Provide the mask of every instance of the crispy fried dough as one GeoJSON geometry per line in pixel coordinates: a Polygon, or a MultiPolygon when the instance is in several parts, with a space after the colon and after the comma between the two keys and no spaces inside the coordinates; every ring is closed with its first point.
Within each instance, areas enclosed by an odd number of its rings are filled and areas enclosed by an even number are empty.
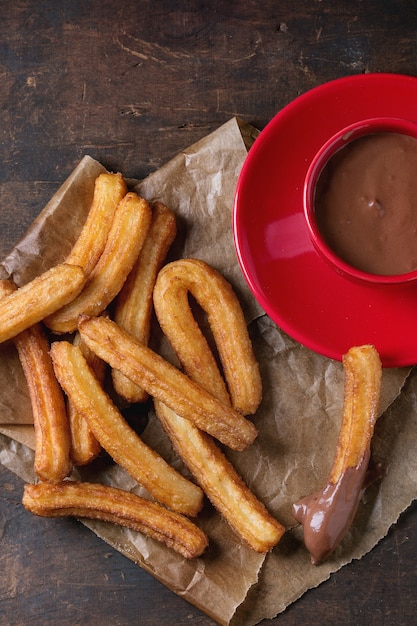
{"type": "Polygon", "coordinates": [[[156,412],[172,442],[174,448],[187,466],[210,500],[244,542],[257,552],[268,552],[278,543],[285,531],[284,527],[269,513],[265,507],[250,490],[210,436],[200,430],[189,421],[181,417],[161,402],[155,401],[156,412]]]}
{"type": "Polygon", "coordinates": [[[92,203],[80,234],[65,262],[82,267],[87,277],[98,261],[104,249],[117,206],[127,192],[127,186],[121,174],[103,173],[96,178],[92,203]]]}
{"type": "MultiPolygon", "coordinates": [[[[74,465],[78,466],[87,465],[98,456],[101,450],[101,446],[91,430],[86,419],[79,412],[72,402],[68,400],[67,408],[71,435],[71,457],[74,465]]],[[[73,344],[79,347],[89,367],[99,383],[103,385],[106,369],[106,364],[83,343],[78,332],[74,336],[73,344]]]]}
{"type": "Polygon", "coordinates": [[[191,559],[200,556],[207,547],[207,537],[197,526],[185,517],[129,492],[99,484],[66,481],[58,485],[38,484],[26,484],[22,501],[26,509],[39,516],[52,517],[74,516],[78,518],[96,519],[120,525],[137,531],[165,544],[186,558],[191,559]]]}
{"type": "Polygon", "coordinates": [[[347,468],[357,466],[370,446],[376,421],[380,392],[382,371],[379,355],[373,346],[368,345],[351,348],[343,357],[343,364],[345,380],[343,413],[342,422],[335,458],[329,479],[330,483],[336,483],[347,468]]]}
{"type": "Polygon", "coordinates": [[[253,424],[229,406],[223,404],[199,385],[189,379],[186,375],[149,348],[121,329],[111,320],[97,317],[89,319],[85,317],[79,320],[79,328],[82,338],[89,347],[112,367],[119,370],[134,382],[143,387],[148,393],[166,404],[184,418],[188,419],[232,449],[242,450],[252,443],[257,434],[257,430],[253,424]]]}
{"type": "Polygon", "coordinates": [[[64,341],[52,343],[51,354],[56,376],[68,397],[81,415],[86,419],[91,430],[101,445],[111,456],[122,467],[158,501],[176,511],[192,516],[196,515],[201,508],[203,495],[199,487],[182,476],[169,465],[155,451],[148,447],[128,424],[92,373],[79,347],[64,341]]]}
{"type": "MultiPolygon", "coordinates": [[[[49,353],[50,345],[41,323],[37,323],[15,336],[13,340],[16,347],[28,387],[33,416],[35,439],[35,450],[34,471],[41,480],[51,482],[60,482],[71,473],[72,466],[70,455],[70,439],[69,426],[63,394],[54,373],[49,353]]],[[[16,291],[17,287],[12,281],[2,280],[0,284],[0,299],[16,291]]]]}
{"type": "Polygon", "coordinates": [[[378,353],[372,345],[365,345],[351,348],[343,357],[343,363],[345,375],[345,390],[342,423],[335,457],[328,481],[324,488],[316,493],[305,497],[293,505],[293,515],[304,527],[304,543],[310,553],[313,564],[318,564],[327,558],[340,543],[353,522],[362,495],[369,481],[367,474],[371,451],[371,442],[377,417],[381,380],[381,363],[378,353]]]}
{"type": "Polygon", "coordinates": [[[77,298],[72,302],[44,320],[47,327],[58,333],[72,332],[76,330],[78,318],[81,314],[98,315],[106,308],[119,292],[138,257],[150,226],[151,218],[151,210],[147,202],[135,194],[130,192],[124,196],[117,208],[104,250],[88,278],[85,287],[77,298]]]}
{"type": "Polygon", "coordinates": [[[46,271],[12,293],[2,299],[0,306],[0,343],[12,338],[24,330],[41,321],[47,316],[71,301],[79,294],[85,283],[85,275],[81,267],[65,264],[59,264],[46,271]]]}
{"type": "MultiPolygon", "coordinates": [[[[156,202],[152,208],[152,223],[137,261],[117,298],[114,319],[120,327],[146,345],[149,340],[151,319],[153,303],[152,296],[155,283],[158,272],[176,235],[176,221],[173,212],[160,202],[156,202]]],[[[130,403],[141,402],[147,399],[148,394],[118,371],[113,369],[112,374],[114,387],[118,394],[130,403]]]]}
{"type": "Polygon", "coordinates": [[[231,399],[233,408],[245,415],[254,413],[258,407],[262,397],[262,384],[258,365],[254,355],[245,320],[240,304],[230,284],[213,268],[203,261],[195,259],[181,259],[168,264],[159,273],[154,292],[154,302],[156,315],[163,330],[187,373],[193,372],[192,379],[203,386],[207,380],[210,392],[223,401],[227,401],[228,396],[223,379],[209,345],[194,318],[188,299],[189,292],[208,315],[208,322],[218,350],[231,399]]]}

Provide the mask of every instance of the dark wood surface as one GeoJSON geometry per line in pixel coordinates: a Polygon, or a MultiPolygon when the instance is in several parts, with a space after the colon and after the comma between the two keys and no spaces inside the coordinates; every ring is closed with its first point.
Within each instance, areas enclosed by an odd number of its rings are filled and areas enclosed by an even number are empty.
{"type": "MultiPolygon", "coordinates": [[[[84,154],[89,154],[108,167],[138,179],[155,170],[182,149],[236,115],[262,128],[288,102],[312,87],[338,77],[366,72],[395,72],[417,75],[417,3],[409,0],[328,1],[320,0],[177,1],[41,0],[0,1],[0,133],[0,255],[7,253],[84,154]]],[[[40,520],[25,512],[21,506],[22,482],[0,465],[0,626],[35,625],[192,625],[208,626],[212,621],[96,537],[78,522],[70,520],[40,520]]],[[[417,506],[413,504],[381,543],[367,557],[344,568],[268,624],[397,625],[414,624],[416,611],[417,506]]]]}

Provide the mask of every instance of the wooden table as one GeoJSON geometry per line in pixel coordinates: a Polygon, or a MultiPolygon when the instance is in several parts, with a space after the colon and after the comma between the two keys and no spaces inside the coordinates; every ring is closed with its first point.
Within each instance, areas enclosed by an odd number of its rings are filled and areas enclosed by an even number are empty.
{"type": "MultiPolygon", "coordinates": [[[[211,2],[78,0],[49,2],[45,0],[1,1],[0,40],[1,165],[0,170],[0,255],[7,253],[84,154],[89,154],[111,169],[139,179],[152,172],[184,148],[236,115],[262,128],[285,104],[310,88],[340,76],[377,71],[417,74],[417,11],[415,3],[404,0],[343,1],[305,0],[211,2]]],[[[208,626],[212,621],[96,537],[78,522],[70,520],[38,520],[21,507],[22,481],[0,465],[0,626],[29,624],[70,626],[95,624],[192,625],[208,626]]],[[[414,623],[416,611],[417,505],[412,505],[385,539],[366,558],[347,566],[268,624],[368,624],[397,626],[414,623]]]]}

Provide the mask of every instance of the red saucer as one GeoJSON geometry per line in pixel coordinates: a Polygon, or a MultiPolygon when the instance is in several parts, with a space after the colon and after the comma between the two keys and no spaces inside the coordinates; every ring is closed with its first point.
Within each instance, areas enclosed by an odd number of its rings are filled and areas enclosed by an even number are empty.
{"type": "Polygon", "coordinates": [[[317,152],[329,138],[339,130],[362,119],[382,116],[402,118],[417,122],[417,78],[394,74],[365,74],[338,79],[318,87],[297,98],[276,115],[260,134],[250,151],[241,171],[236,192],[233,219],[235,243],[240,264],[251,289],[266,313],[289,335],[307,347],[328,357],[340,360],[350,347],[367,343],[375,344],[385,368],[417,364],[417,285],[373,285],[357,282],[336,272],[317,252],[311,240],[303,210],[303,189],[308,168],[317,152]]]}

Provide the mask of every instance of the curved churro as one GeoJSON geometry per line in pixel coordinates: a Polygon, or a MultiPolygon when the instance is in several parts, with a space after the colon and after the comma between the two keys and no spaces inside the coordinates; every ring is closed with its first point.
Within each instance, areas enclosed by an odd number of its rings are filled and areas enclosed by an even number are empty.
{"type": "Polygon", "coordinates": [[[153,450],[146,445],[124,419],[91,371],[79,347],[64,341],[52,343],[51,351],[52,361],[57,378],[68,397],[78,411],[87,421],[89,426],[96,438],[111,457],[148,491],[154,499],[176,511],[192,516],[196,515],[201,508],[203,496],[201,489],[178,473],[161,457],[153,450]]]}
{"type": "MultiPolygon", "coordinates": [[[[32,410],[35,436],[35,448],[34,471],[41,480],[51,482],[59,482],[70,474],[72,467],[70,456],[70,436],[68,419],[63,394],[54,373],[49,353],[50,346],[41,323],[37,323],[15,336],[13,340],[16,347],[28,387],[32,410]]],[[[0,299],[16,291],[18,287],[11,281],[3,279],[0,283],[0,299]]]]}
{"type": "Polygon", "coordinates": [[[111,320],[100,317],[90,318],[80,318],[79,327],[81,336],[89,348],[115,369],[119,370],[134,382],[143,387],[149,394],[165,403],[183,417],[191,421],[226,445],[237,450],[242,450],[252,443],[258,433],[254,425],[231,407],[221,402],[171,364],[149,348],[121,329],[111,320]]]}
{"type": "Polygon", "coordinates": [[[76,330],[78,318],[81,314],[98,315],[106,308],[119,292],[138,257],[150,225],[151,217],[151,210],[147,202],[133,193],[127,193],[118,205],[103,253],[88,278],[85,287],[77,298],[69,304],[54,314],[47,317],[44,321],[48,328],[58,333],[72,332],[76,330]]]}
{"type": "MultiPolygon", "coordinates": [[[[146,345],[149,340],[152,309],[153,303],[152,298],[153,290],[158,272],[176,235],[176,221],[173,212],[160,202],[156,202],[152,207],[152,222],[145,241],[135,266],[126,281],[117,298],[114,316],[114,320],[120,327],[146,345]]],[[[130,403],[141,402],[146,400],[148,394],[118,371],[113,369],[112,374],[114,388],[118,394],[130,403]]]]}
{"type": "Polygon", "coordinates": [[[15,291],[4,297],[0,304],[0,343],[10,339],[42,320],[76,298],[84,286],[86,280],[84,272],[81,267],[65,264],[54,266],[15,291]]]}
{"type": "Polygon", "coordinates": [[[379,355],[371,344],[352,348],[343,357],[345,380],[344,402],[342,423],[335,457],[326,487],[316,493],[305,497],[293,505],[293,516],[304,526],[304,542],[311,555],[312,563],[317,564],[327,558],[340,542],[352,523],[362,495],[367,485],[366,477],[370,456],[370,447],[377,416],[381,382],[381,364],[379,355]]]}
{"type": "Polygon", "coordinates": [[[251,491],[213,440],[189,421],[181,417],[161,402],[156,400],[155,405],[156,412],[172,442],[173,446],[209,499],[242,540],[254,550],[261,553],[267,552],[277,544],[286,530],[267,510],[251,491]]]}
{"type": "Polygon", "coordinates": [[[209,391],[223,401],[228,401],[225,385],[212,352],[198,325],[193,316],[187,295],[191,293],[208,316],[208,322],[218,350],[233,407],[245,415],[254,413],[258,407],[262,396],[262,385],[257,362],[255,358],[241,306],[230,284],[215,270],[203,261],[195,259],[181,259],[166,265],[159,273],[154,292],[154,303],[156,315],[161,326],[184,368],[188,373],[192,370],[194,380],[203,386],[206,380],[210,380],[209,391]]]}
{"type": "Polygon", "coordinates": [[[188,559],[200,556],[206,548],[208,543],[206,535],[193,523],[185,517],[129,492],[100,484],[66,481],[56,485],[40,484],[26,484],[22,501],[26,509],[39,516],[52,517],[74,516],[78,518],[96,519],[120,525],[135,530],[163,543],[188,559]]]}
{"type": "Polygon", "coordinates": [[[102,173],[96,178],[95,182],[93,199],[85,222],[76,242],[66,259],[66,263],[82,267],[87,277],[98,261],[104,249],[117,206],[127,192],[127,185],[120,173],[102,173]]]}

